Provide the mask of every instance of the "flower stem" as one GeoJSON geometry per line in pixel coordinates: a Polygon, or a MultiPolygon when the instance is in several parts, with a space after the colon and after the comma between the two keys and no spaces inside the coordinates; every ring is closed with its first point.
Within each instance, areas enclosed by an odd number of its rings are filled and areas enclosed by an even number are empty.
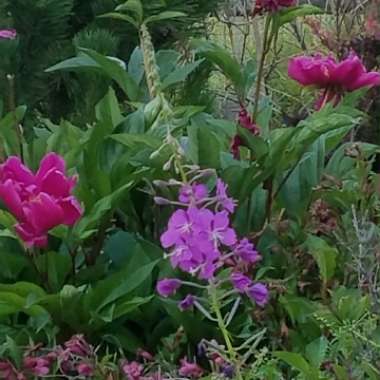
{"type": "Polygon", "coordinates": [[[262,53],[260,59],[259,65],[256,82],[255,103],[254,111],[253,116],[254,121],[256,121],[258,115],[261,87],[264,75],[264,69],[266,57],[269,51],[272,40],[272,35],[270,35],[270,30],[271,18],[269,15],[266,19],[263,37],[263,44],[262,53]]]}
{"type": "Polygon", "coordinates": [[[227,349],[230,361],[235,365],[236,369],[236,380],[242,380],[242,376],[240,372],[240,366],[237,359],[237,355],[235,350],[232,344],[228,330],[220,309],[220,304],[217,295],[217,288],[215,282],[210,282],[209,291],[211,302],[212,308],[215,314],[217,320],[218,326],[223,336],[227,349]]]}

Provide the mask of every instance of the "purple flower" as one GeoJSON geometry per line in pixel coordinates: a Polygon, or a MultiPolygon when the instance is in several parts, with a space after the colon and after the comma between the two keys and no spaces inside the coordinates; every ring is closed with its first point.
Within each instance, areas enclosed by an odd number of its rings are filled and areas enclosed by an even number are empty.
{"type": "Polygon", "coordinates": [[[260,283],[256,283],[249,288],[247,292],[250,298],[256,302],[256,304],[262,307],[266,305],[268,303],[269,299],[269,292],[267,288],[264,284],[260,283]]]}
{"type": "Polygon", "coordinates": [[[195,298],[193,295],[189,294],[183,300],[179,302],[178,306],[181,311],[185,311],[193,307],[195,299],[195,298]]]}
{"type": "Polygon", "coordinates": [[[246,238],[244,238],[238,243],[234,250],[235,255],[239,257],[242,261],[249,264],[253,264],[261,260],[261,257],[258,252],[255,248],[253,244],[246,238]]]}
{"type": "Polygon", "coordinates": [[[8,39],[12,40],[16,39],[17,35],[17,31],[14,29],[1,29],[0,32],[0,39],[8,39]]]}
{"type": "Polygon", "coordinates": [[[175,294],[177,290],[181,287],[181,281],[177,279],[170,279],[166,278],[161,280],[157,283],[157,291],[161,296],[166,298],[170,296],[175,294]]]}
{"type": "Polygon", "coordinates": [[[201,201],[208,196],[208,190],[206,186],[202,184],[195,184],[191,185],[185,185],[181,187],[179,197],[179,201],[186,204],[195,203],[201,201]]]}
{"type": "Polygon", "coordinates": [[[209,229],[210,236],[216,247],[220,243],[221,243],[227,246],[233,246],[236,242],[237,237],[234,229],[229,227],[230,222],[228,214],[226,211],[222,211],[215,214],[210,222],[209,229]]]}
{"type": "Polygon", "coordinates": [[[220,179],[217,180],[216,191],[216,195],[218,203],[222,206],[224,210],[228,211],[229,213],[233,213],[235,209],[236,205],[236,201],[232,198],[227,195],[228,186],[220,179]]]}
{"type": "Polygon", "coordinates": [[[239,272],[233,272],[230,277],[232,283],[235,289],[242,293],[246,292],[252,284],[252,281],[245,275],[239,272]]]}

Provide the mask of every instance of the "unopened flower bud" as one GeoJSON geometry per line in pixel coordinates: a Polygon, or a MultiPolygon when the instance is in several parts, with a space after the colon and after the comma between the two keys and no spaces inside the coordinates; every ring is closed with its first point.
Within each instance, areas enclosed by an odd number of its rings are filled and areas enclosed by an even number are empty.
{"type": "Polygon", "coordinates": [[[158,205],[163,205],[161,206],[169,205],[171,204],[170,200],[166,199],[162,197],[154,197],[154,202],[158,205]]]}

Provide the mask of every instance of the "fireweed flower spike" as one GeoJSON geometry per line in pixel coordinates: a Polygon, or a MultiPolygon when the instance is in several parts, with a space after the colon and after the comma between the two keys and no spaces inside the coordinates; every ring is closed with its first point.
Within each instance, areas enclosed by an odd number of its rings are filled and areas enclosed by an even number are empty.
{"type": "Polygon", "coordinates": [[[344,93],[351,92],[364,87],[372,87],[380,85],[380,73],[376,72],[368,72],[360,59],[356,54],[352,53],[341,62],[337,62],[332,56],[323,56],[319,55],[311,56],[300,56],[292,58],[289,62],[288,69],[288,75],[303,86],[314,86],[322,90],[322,94],[316,105],[317,110],[321,109],[328,102],[337,105],[344,93]]]}
{"type": "Polygon", "coordinates": [[[81,216],[82,212],[80,204],[72,194],[76,181],[75,177],[67,177],[65,173],[65,163],[62,157],[54,153],[48,153],[42,160],[36,174],[32,173],[21,161],[18,157],[13,156],[0,166],[0,198],[16,218],[18,222],[15,227],[16,231],[27,247],[45,247],[47,243],[47,236],[50,229],[62,224],[72,227],[81,216]]]}

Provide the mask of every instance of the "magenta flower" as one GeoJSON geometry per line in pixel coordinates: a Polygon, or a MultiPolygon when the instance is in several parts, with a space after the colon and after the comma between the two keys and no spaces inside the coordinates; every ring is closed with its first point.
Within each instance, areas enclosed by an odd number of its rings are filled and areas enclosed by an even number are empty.
{"type": "Polygon", "coordinates": [[[253,285],[246,291],[251,299],[255,301],[256,304],[262,307],[266,305],[268,303],[269,299],[269,292],[267,288],[264,284],[260,283],[257,283],[253,285]]]}
{"type": "Polygon", "coordinates": [[[228,186],[220,179],[217,180],[216,190],[216,194],[218,205],[220,205],[224,210],[230,212],[228,213],[233,213],[235,209],[236,205],[236,201],[232,198],[227,195],[228,186]]]}
{"type": "Polygon", "coordinates": [[[183,203],[188,204],[194,203],[195,204],[207,197],[208,193],[208,190],[206,186],[202,184],[195,184],[191,185],[185,185],[181,187],[179,197],[179,201],[183,203]]]}
{"type": "Polygon", "coordinates": [[[201,367],[197,364],[196,363],[188,362],[186,358],[184,358],[180,360],[181,365],[179,369],[179,372],[180,376],[192,378],[199,378],[203,375],[203,371],[201,367]]]}
{"type": "Polygon", "coordinates": [[[294,6],[298,3],[297,2],[296,0],[256,0],[254,11],[254,15],[258,14],[262,14],[265,12],[270,12],[272,13],[284,8],[288,8],[289,7],[294,6]]]}
{"type": "Polygon", "coordinates": [[[368,72],[357,55],[352,53],[344,60],[338,63],[332,56],[324,57],[320,55],[310,56],[300,56],[292,58],[289,62],[288,69],[289,76],[304,86],[314,86],[324,90],[322,97],[317,103],[317,109],[323,107],[326,102],[338,103],[342,95],[346,92],[351,92],[364,87],[371,87],[380,85],[380,73],[376,72],[368,72]]]}
{"type": "Polygon", "coordinates": [[[71,194],[76,182],[75,178],[65,176],[65,161],[55,153],[49,153],[44,157],[36,174],[34,174],[22,163],[18,157],[10,157],[5,163],[0,166],[0,198],[19,222],[15,227],[17,233],[28,247],[36,246],[44,248],[47,244],[47,235],[49,230],[61,224],[73,226],[82,214],[82,210],[77,200],[71,194]]]}
{"type": "MultiPolygon", "coordinates": [[[[248,130],[254,135],[259,135],[260,131],[258,127],[249,115],[247,110],[246,109],[242,104],[239,112],[238,121],[238,122],[240,126],[248,130]]],[[[231,146],[231,151],[234,157],[237,159],[239,158],[239,149],[241,146],[245,146],[244,142],[240,136],[237,135],[233,138],[231,146]]]]}
{"type": "Polygon", "coordinates": [[[0,29],[0,39],[7,39],[12,40],[16,39],[17,35],[17,31],[14,29],[0,29]]]}
{"type": "Polygon", "coordinates": [[[166,278],[159,281],[158,280],[157,287],[157,292],[163,297],[168,297],[175,294],[177,290],[181,287],[182,284],[180,280],[174,278],[170,279],[166,278]]]}
{"type": "Polygon", "coordinates": [[[234,287],[238,292],[243,293],[247,291],[252,284],[252,280],[242,273],[238,272],[233,272],[230,277],[230,279],[234,287]]]}
{"type": "Polygon", "coordinates": [[[122,370],[124,374],[125,374],[128,380],[140,380],[140,379],[143,374],[143,366],[137,362],[135,361],[130,362],[130,363],[126,361],[122,366],[122,370]]]}
{"type": "Polygon", "coordinates": [[[193,295],[189,294],[183,300],[179,302],[178,306],[181,311],[185,311],[191,309],[193,306],[195,301],[195,297],[193,295]]]}
{"type": "Polygon", "coordinates": [[[212,217],[209,221],[208,231],[210,235],[210,239],[214,242],[216,248],[220,243],[226,246],[232,247],[235,244],[237,239],[235,230],[229,227],[230,222],[229,217],[227,212],[223,211],[212,215],[212,217]]]}
{"type": "Polygon", "coordinates": [[[245,263],[249,264],[253,264],[261,260],[261,257],[258,252],[255,248],[253,244],[249,242],[248,238],[244,238],[238,243],[234,250],[235,255],[239,258],[245,263]]]}

